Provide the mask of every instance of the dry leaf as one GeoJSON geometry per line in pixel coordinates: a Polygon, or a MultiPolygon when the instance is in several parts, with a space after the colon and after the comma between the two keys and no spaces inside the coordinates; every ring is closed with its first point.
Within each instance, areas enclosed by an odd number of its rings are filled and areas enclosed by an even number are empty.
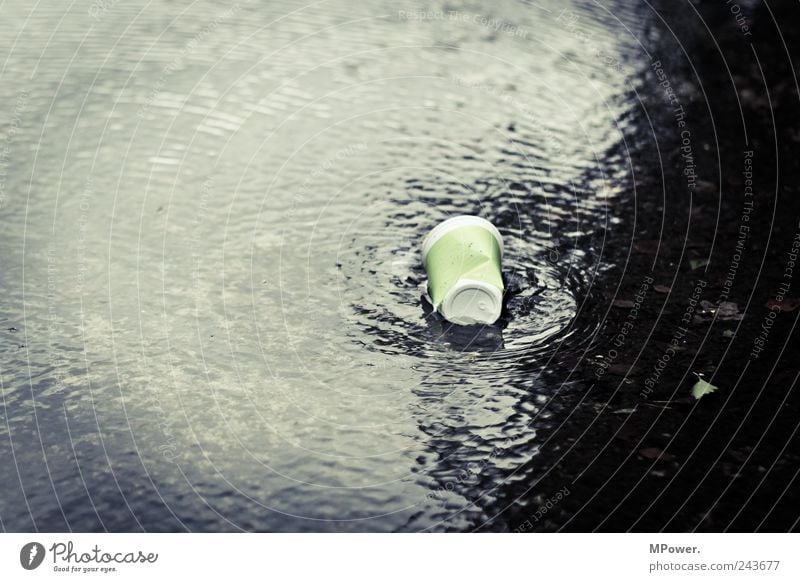
{"type": "Polygon", "coordinates": [[[692,390],[692,394],[695,399],[699,400],[703,396],[711,393],[717,390],[717,387],[709,383],[702,379],[698,379],[698,382],[694,384],[692,390]]]}

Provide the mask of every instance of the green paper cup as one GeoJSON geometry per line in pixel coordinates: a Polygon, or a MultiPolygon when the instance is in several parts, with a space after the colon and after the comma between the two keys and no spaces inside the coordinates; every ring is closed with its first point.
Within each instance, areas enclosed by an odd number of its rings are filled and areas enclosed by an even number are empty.
{"type": "Polygon", "coordinates": [[[428,293],[434,308],[447,320],[458,325],[491,324],[498,319],[502,311],[503,285],[501,267],[503,244],[501,235],[490,222],[477,216],[461,215],[449,219],[436,226],[425,238],[422,245],[423,260],[428,277],[428,293]]]}

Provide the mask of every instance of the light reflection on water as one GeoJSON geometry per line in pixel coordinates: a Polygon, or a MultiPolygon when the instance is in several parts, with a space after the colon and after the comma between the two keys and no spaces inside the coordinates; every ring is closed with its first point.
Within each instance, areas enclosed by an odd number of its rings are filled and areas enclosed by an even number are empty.
{"type": "Polygon", "coordinates": [[[0,24],[4,68],[3,101],[23,101],[14,131],[4,130],[13,164],[4,178],[6,222],[15,226],[0,235],[9,260],[1,281],[7,301],[5,355],[2,391],[17,471],[1,476],[0,514],[6,529],[41,529],[341,530],[466,529],[486,521],[494,512],[499,485],[537,477],[538,432],[563,410],[565,390],[551,368],[559,356],[580,351],[597,327],[590,297],[606,230],[618,221],[607,208],[625,194],[626,165],[619,152],[628,109],[625,73],[605,63],[608,55],[631,58],[637,53],[626,30],[637,22],[630,10],[507,3],[494,7],[465,4],[457,13],[510,24],[497,30],[471,18],[400,16],[396,3],[353,7],[344,2],[272,7],[245,1],[225,10],[210,2],[147,8],[126,1],[90,12],[55,4],[35,8],[39,22],[21,27],[26,6],[0,24]],[[477,213],[493,221],[506,240],[507,307],[498,325],[476,330],[455,328],[431,313],[421,298],[420,239],[435,223],[457,213],[477,213]]]}

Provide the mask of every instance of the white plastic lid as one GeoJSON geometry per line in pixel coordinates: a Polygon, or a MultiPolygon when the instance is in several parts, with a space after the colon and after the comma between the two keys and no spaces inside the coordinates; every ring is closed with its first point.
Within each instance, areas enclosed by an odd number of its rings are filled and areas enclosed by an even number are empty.
{"type": "Polygon", "coordinates": [[[427,234],[423,241],[422,246],[423,261],[434,244],[444,236],[456,229],[466,226],[479,226],[489,230],[498,242],[501,259],[503,254],[504,249],[502,237],[494,225],[486,219],[472,215],[459,215],[450,218],[440,223],[432,230],[427,234]]]}
{"type": "Polygon", "coordinates": [[[460,279],[450,290],[442,301],[439,312],[449,321],[459,325],[486,324],[492,324],[500,317],[502,309],[502,294],[500,289],[486,282],[469,279],[460,279]]]}

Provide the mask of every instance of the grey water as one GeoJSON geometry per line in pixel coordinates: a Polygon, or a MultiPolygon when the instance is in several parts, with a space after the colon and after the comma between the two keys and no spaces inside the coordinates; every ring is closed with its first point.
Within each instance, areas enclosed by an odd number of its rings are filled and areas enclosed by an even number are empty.
{"type": "Polygon", "coordinates": [[[570,384],[552,370],[567,354],[580,354],[600,322],[591,297],[607,232],[619,227],[629,184],[623,137],[633,106],[629,78],[648,65],[636,43],[648,16],[632,3],[552,2],[447,3],[349,2],[109,2],[5,2],[0,9],[0,141],[2,326],[0,524],[7,531],[467,531],[488,522],[503,509],[502,486],[536,481],[543,430],[568,420],[570,384]],[[419,241],[438,221],[460,213],[480,214],[497,225],[505,239],[504,271],[510,291],[498,325],[463,329],[443,321],[423,301],[419,241]]]}

